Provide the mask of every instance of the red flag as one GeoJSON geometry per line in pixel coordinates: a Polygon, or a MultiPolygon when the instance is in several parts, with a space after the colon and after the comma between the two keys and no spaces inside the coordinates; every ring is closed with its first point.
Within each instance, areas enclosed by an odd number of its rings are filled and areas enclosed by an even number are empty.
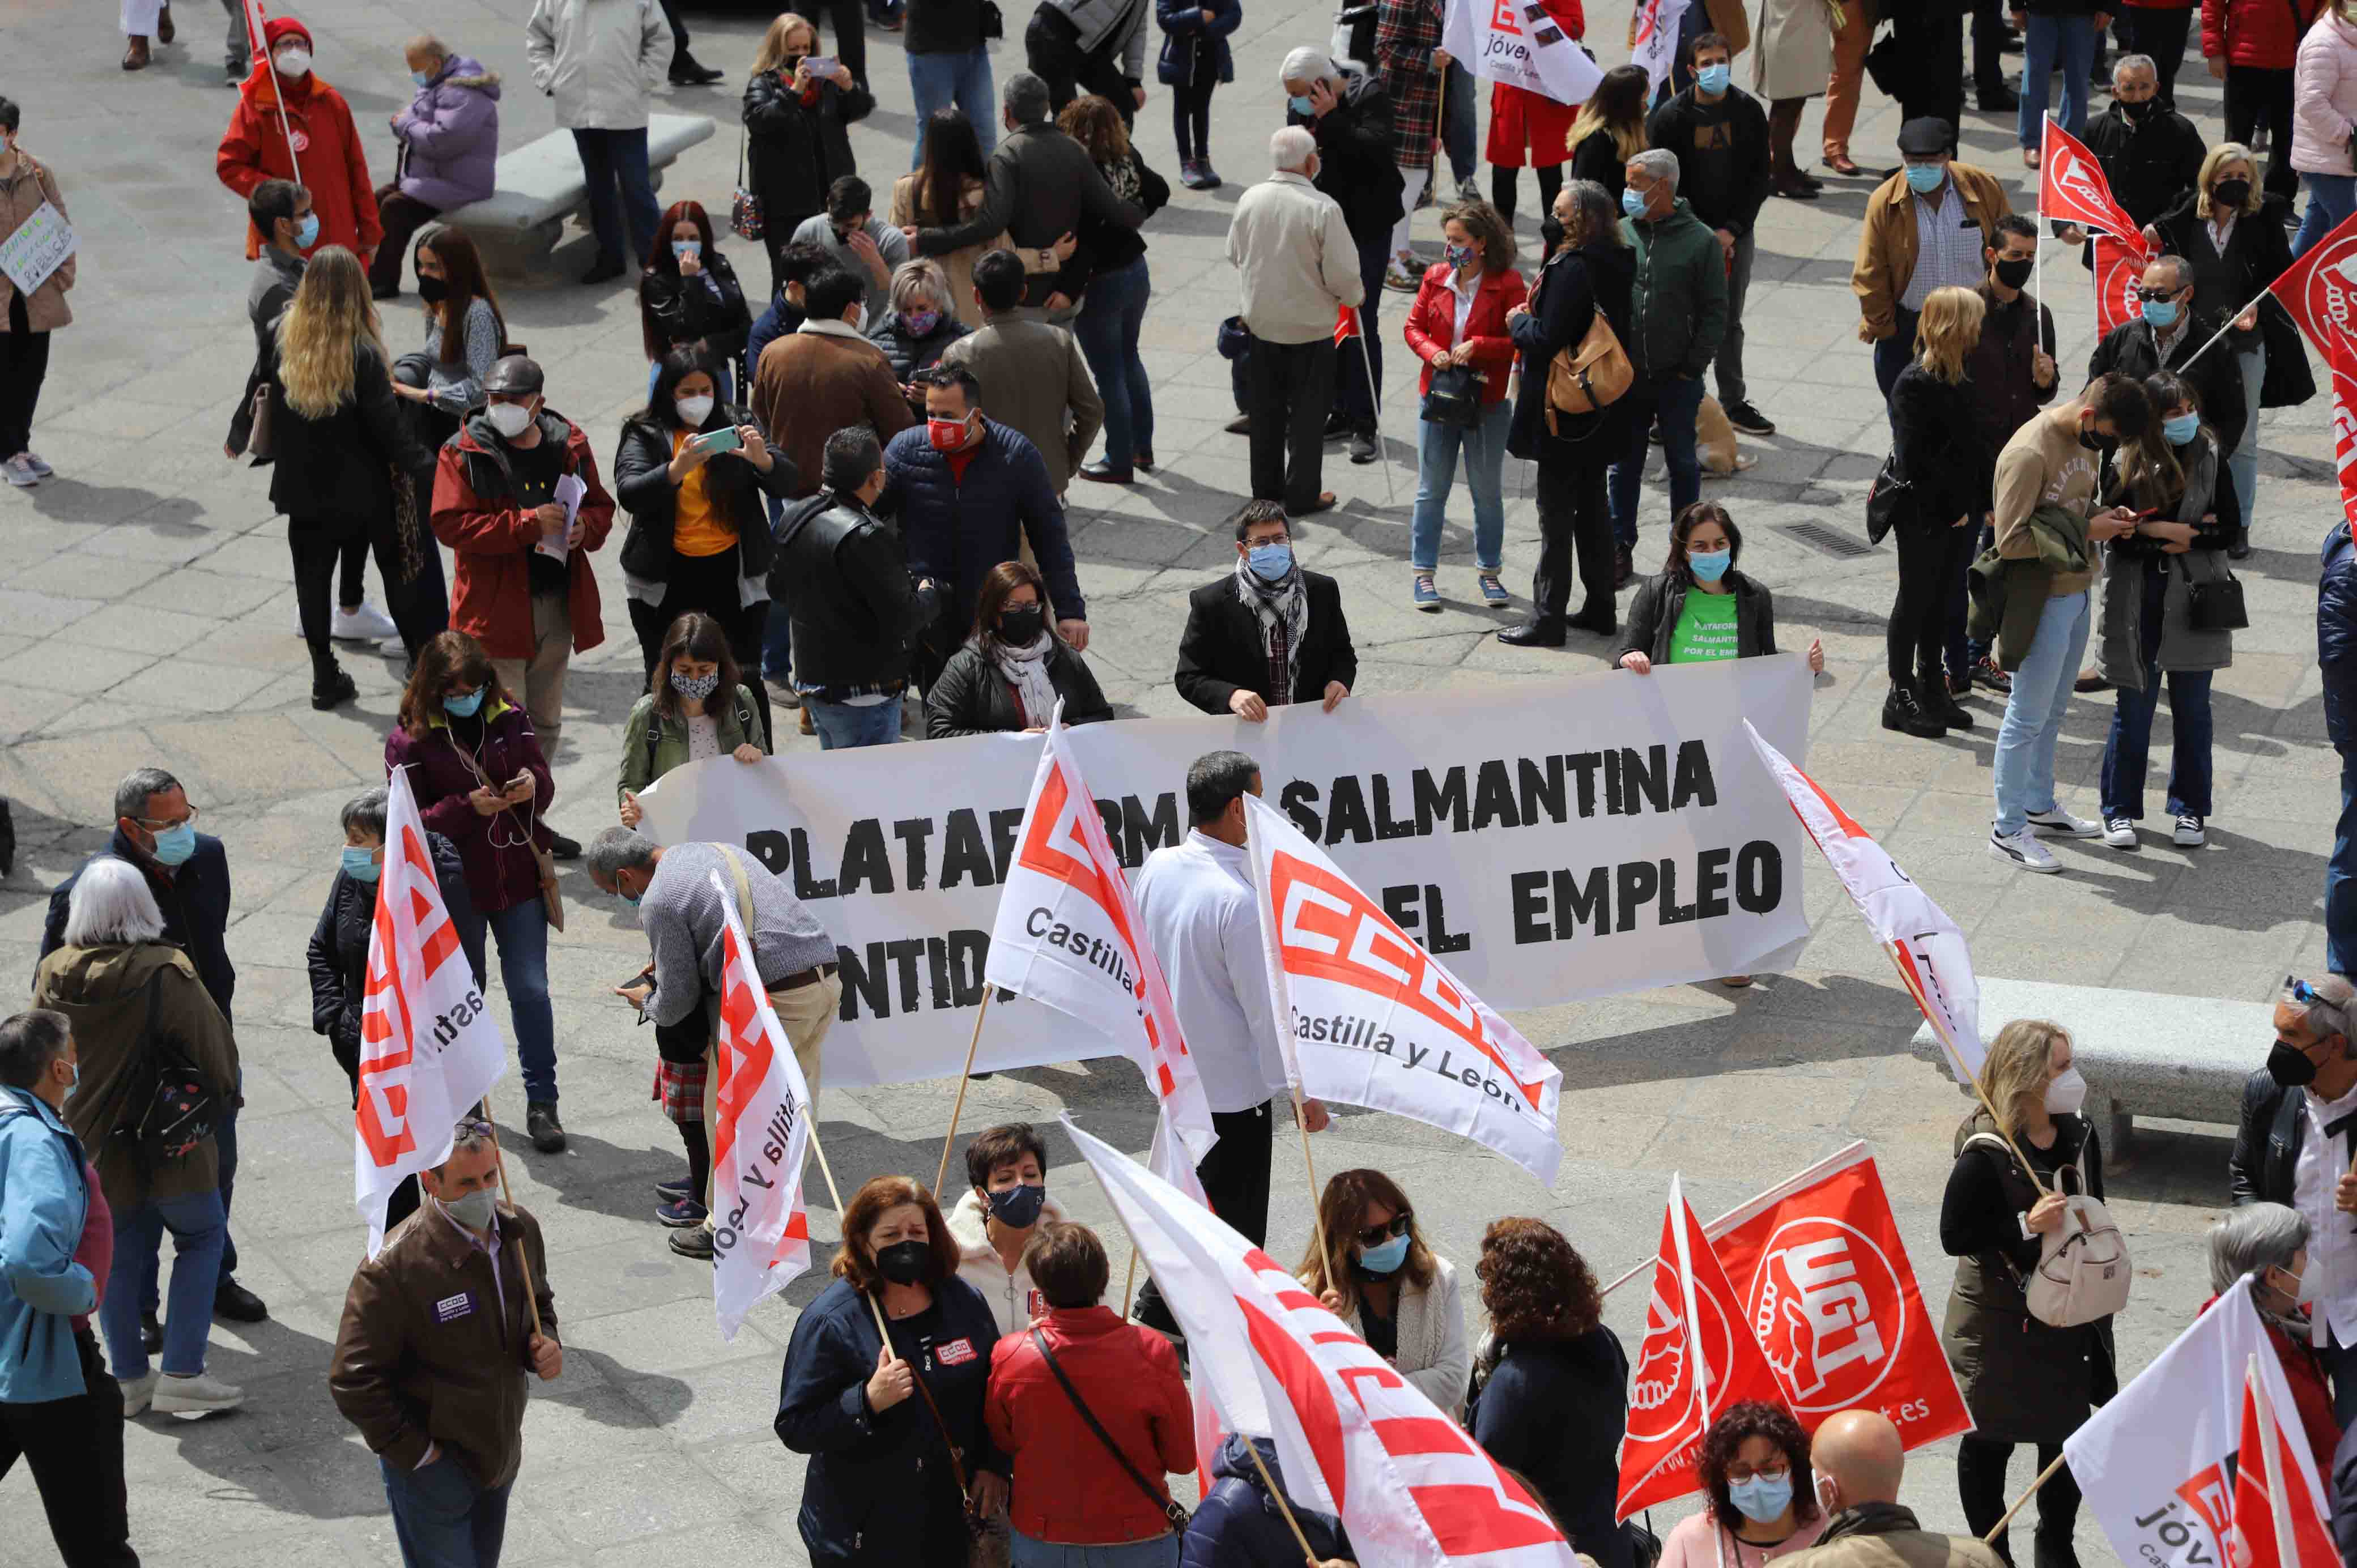
{"type": "Polygon", "coordinates": [[[2140,228],[2113,197],[2099,160],[2084,144],[2061,128],[2050,114],[2045,120],[2040,164],[2040,216],[2047,220],[2073,223],[2120,237],[2140,234],[2140,228]]]}
{"type": "Polygon", "coordinates": [[[2227,1553],[2233,1568],[2338,1568],[2341,1561],[2323,1506],[2302,1466],[2288,1460],[2277,1409],[2255,1364],[2246,1363],[2240,1444],[2227,1553]]]}
{"type": "Polygon", "coordinates": [[[1738,1297],[1674,1176],[1646,1320],[1646,1331],[1631,1377],[1625,1434],[1620,1448],[1620,1491],[1615,1516],[1623,1520],[1644,1508],[1687,1495],[1700,1487],[1695,1466],[1703,1437],[1715,1415],[1734,1403],[1753,1401],[1786,1406],[1777,1377],[1749,1328],[1738,1297]]]}
{"type": "Polygon", "coordinates": [[[2269,287],[2330,368],[2334,390],[2333,422],[2336,460],[2345,516],[2357,522],[2357,216],[2342,222],[2292,263],[2269,287]]]}
{"type": "Polygon", "coordinates": [[[1333,335],[1333,341],[1338,349],[1347,339],[1361,335],[1356,312],[1352,306],[1340,306],[1338,311],[1333,335]]]}
{"type": "Polygon", "coordinates": [[[2104,335],[2142,314],[2142,303],[2138,294],[2144,270],[2150,263],[2150,251],[2139,234],[2118,237],[2098,231],[2093,238],[2098,332],[2104,335]]]}

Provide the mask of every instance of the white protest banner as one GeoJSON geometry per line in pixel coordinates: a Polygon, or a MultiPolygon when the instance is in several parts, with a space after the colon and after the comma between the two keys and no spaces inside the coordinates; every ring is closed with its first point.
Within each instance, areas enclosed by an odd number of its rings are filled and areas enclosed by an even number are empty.
{"type": "Polygon", "coordinates": [[[1288,1079],[1299,1096],[1383,1110],[1466,1136],[1507,1156],[1551,1186],[1563,1154],[1555,1131],[1562,1073],[1405,932],[1279,811],[1248,795],[1247,832],[1274,1017],[1278,1024],[1288,1079]]]}
{"type": "MultiPolygon", "coordinates": [[[[2228,1467],[2238,1451],[2242,1436],[2245,1379],[2255,1356],[2259,1376],[2277,1412],[2297,1407],[2251,1296],[2250,1280],[2238,1281],[2115,1397],[2092,1415],[2062,1445],[2071,1472],[2122,1562],[2155,1568],[2216,1568],[2230,1562],[2233,1482],[2228,1467]]],[[[2323,1496],[2305,1438],[2287,1444],[2288,1461],[2313,1495],[2323,1496]]]]}
{"type": "Polygon", "coordinates": [[[1192,1170],[1217,1140],[1211,1112],[1158,961],[1148,943],[1125,877],[1083,776],[1071,753],[1060,702],[1048,731],[994,926],[985,969],[986,983],[1045,1004],[1098,1031],[1139,1066],[1185,1155],[1157,1136],[1157,1170],[1184,1187],[1195,1184],[1192,1170]]]}
{"type": "Polygon", "coordinates": [[[0,243],[0,273],[5,273],[16,288],[29,296],[77,250],[77,236],[63,214],[46,199],[0,243]]]}
{"type": "MultiPolygon", "coordinates": [[[[1087,725],[1065,736],[1124,868],[1185,837],[1184,776],[1197,757],[1229,746],[1260,762],[1265,796],[1465,986],[1501,1011],[1783,966],[1804,936],[1798,824],[1744,733],[1744,721],[1795,757],[1804,746],[1810,675],[1799,656],[1781,655],[1631,674],[1621,671],[1476,691],[1349,698],[1329,715],[1313,704],[1275,709],[1264,725],[1212,716],[1087,725]]],[[[749,767],[723,758],[676,768],[640,797],[647,831],[661,843],[740,843],[781,877],[836,939],[845,995],[826,1048],[829,1079],[851,1087],[957,1076],[985,989],[988,948],[1043,740],[1006,735],[778,757],[749,767]]],[[[976,1069],[1003,1070],[1113,1054],[1104,1035],[1038,1002],[994,1002],[981,1034],[976,1069]]]]}
{"type": "Polygon", "coordinates": [[[722,989],[714,1062],[716,1122],[710,1132],[715,1305],[721,1334],[732,1341],[751,1307],[807,1270],[812,1253],[801,1179],[811,1137],[811,1110],[806,1082],[754,965],[733,892],[716,873],[710,877],[724,912],[722,989]]]}
{"type": "Polygon", "coordinates": [[[1062,1124],[1099,1180],[1186,1336],[1197,1390],[1207,1389],[1227,1430],[1273,1439],[1287,1490],[1296,1498],[1340,1517],[1362,1563],[1414,1568],[1575,1568],[1576,1555],[1544,1512],[1458,1424],[1307,1292],[1294,1276],[1236,1231],[1109,1145],[1081,1131],[1066,1115],[1062,1124]]]}
{"type": "Polygon", "coordinates": [[[1568,105],[1582,104],[1602,78],[1602,69],[1564,31],[1541,0],[1447,0],[1443,48],[1477,77],[1518,87],[1568,105]]]}
{"type": "Polygon", "coordinates": [[[1648,99],[1668,80],[1675,62],[1676,46],[1682,20],[1691,0],[1637,0],[1631,25],[1631,63],[1647,70],[1649,78],[1648,99]]]}
{"type": "Polygon", "coordinates": [[[448,1158],[457,1117],[481,1099],[506,1069],[506,1046],[499,1026],[477,987],[440,892],[424,826],[404,768],[390,774],[385,838],[364,984],[355,1124],[355,1197],[369,1228],[368,1256],[382,1248],[388,1199],[404,1178],[448,1158]]]}

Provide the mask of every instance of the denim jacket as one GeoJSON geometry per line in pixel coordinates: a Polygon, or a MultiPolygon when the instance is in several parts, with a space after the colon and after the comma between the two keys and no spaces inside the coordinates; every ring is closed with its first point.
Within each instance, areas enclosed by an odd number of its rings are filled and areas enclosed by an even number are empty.
{"type": "Polygon", "coordinates": [[[95,1278],[74,1256],[82,1236],[89,1197],[81,1144],[61,1116],[27,1090],[0,1087],[0,1396],[4,1403],[35,1403],[70,1398],[84,1391],[84,1379],[70,1317],[95,1309],[95,1278]]]}

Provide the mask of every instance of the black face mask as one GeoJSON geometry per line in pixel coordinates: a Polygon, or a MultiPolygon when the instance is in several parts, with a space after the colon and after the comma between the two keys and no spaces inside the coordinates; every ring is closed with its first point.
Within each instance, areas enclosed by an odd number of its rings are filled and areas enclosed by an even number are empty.
{"type": "Polygon", "coordinates": [[[931,1250],[928,1241],[910,1240],[894,1243],[877,1252],[877,1267],[887,1282],[903,1285],[917,1283],[924,1279],[929,1270],[931,1250]]]}
{"type": "Polygon", "coordinates": [[[1994,263],[1993,272],[1996,278],[2007,287],[2018,291],[2029,281],[2035,263],[2034,258],[2014,260],[1998,260],[1994,263]]]}
{"type": "Polygon", "coordinates": [[[2116,101],[2122,112],[2131,123],[2139,124],[2145,122],[2158,106],[2158,97],[2138,102],[2116,101]]]}
{"type": "Polygon", "coordinates": [[[2306,1054],[2278,1040],[2271,1048],[2266,1062],[2267,1073],[2276,1084],[2287,1089],[2301,1088],[2312,1083],[2318,1076],[2319,1069],[2314,1060],[2306,1054]]]}
{"type": "Polygon", "coordinates": [[[2229,215],[2241,212],[2251,192],[2250,180],[2235,178],[2218,181],[2212,188],[2213,217],[2217,215],[2216,209],[2222,205],[2229,215]]]}
{"type": "Polygon", "coordinates": [[[1044,627],[1044,611],[1036,606],[1008,607],[1003,610],[998,619],[998,629],[1001,639],[1013,647],[1027,648],[1038,639],[1044,627]]]}
{"type": "Polygon", "coordinates": [[[2083,447],[2091,451],[2102,452],[2110,448],[2115,444],[2110,440],[2101,436],[2091,430],[2083,430],[2078,436],[2079,443],[2083,447]]]}
{"type": "Polygon", "coordinates": [[[416,280],[416,292],[421,302],[429,306],[442,304],[448,297],[448,287],[446,280],[441,278],[421,275],[416,280]]]}

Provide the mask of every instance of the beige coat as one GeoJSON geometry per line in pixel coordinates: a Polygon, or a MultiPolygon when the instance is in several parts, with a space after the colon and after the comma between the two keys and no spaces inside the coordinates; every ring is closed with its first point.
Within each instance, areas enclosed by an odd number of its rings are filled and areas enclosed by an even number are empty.
{"type": "Polygon", "coordinates": [[[1758,14],[1755,27],[1754,90],[1758,97],[1771,102],[1818,96],[1825,92],[1833,64],[1833,40],[1828,0],[1755,0],[1758,14]]]}
{"type": "MultiPolygon", "coordinates": [[[[943,265],[948,274],[954,316],[969,328],[984,326],[984,313],[974,296],[973,268],[978,258],[995,249],[1015,249],[1011,236],[1004,231],[995,239],[950,252],[933,258],[943,265]]],[[[894,181],[888,221],[895,227],[921,227],[918,213],[921,172],[912,172],[894,181]]],[[[963,183],[958,220],[969,220],[982,207],[986,188],[983,180],[968,176],[963,183]]]]}
{"type": "MultiPolygon", "coordinates": [[[[2040,553],[2029,521],[2038,507],[2053,504],[2084,517],[2093,506],[2098,482],[2097,456],[2080,442],[2078,421],[2085,404],[2075,399],[2041,413],[2022,425],[1997,456],[1994,486],[1994,527],[1997,554],[2007,559],[2035,559],[2040,553]]],[[[2089,589],[2094,574],[2054,572],[2049,597],[2060,597],[2089,589]]]]}
{"type": "MultiPolygon", "coordinates": [[[[14,173],[0,177],[0,242],[4,242],[46,201],[64,216],[68,212],[51,171],[20,151],[16,154],[14,173]]],[[[76,281],[78,255],[70,255],[27,300],[27,322],[32,332],[48,332],[70,324],[72,316],[65,296],[76,281]]],[[[16,290],[4,271],[0,273],[0,332],[10,330],[11,304],[16,290]]]]}
{"type": "Polygon", "coordinates": [[[1087,366],[1070,330],[1010,316],[998,318],[947,347],[940,363],[964,367],[980,380],[983,413],[1027,437],[1039,449],[1055,492],[1061,497],[1103,424],[1103,406],[1087,366]]]}

